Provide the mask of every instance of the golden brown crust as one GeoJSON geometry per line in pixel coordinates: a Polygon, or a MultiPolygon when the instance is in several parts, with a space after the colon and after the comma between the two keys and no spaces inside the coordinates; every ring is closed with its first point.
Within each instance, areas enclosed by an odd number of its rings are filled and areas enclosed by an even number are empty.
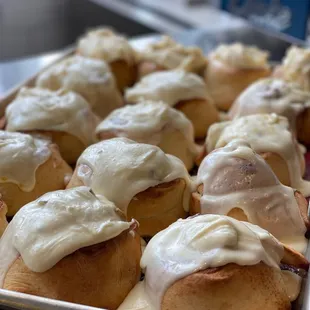
{"type": "Polygon", "coordinates": [[[174,107],[179,110],[185,114],[188,119],[192,122],[194,129],[195,137],[196,139],[203,138],[206,136],[208,129],[212,124],[217,122],[220,120],[218,111],[212,101],[210,101],[203,99],[194,99],[190,100],[186,100],[178,102],[174,107]]]}
{"type": "Polygon", "coordinates": [[[197,272],[177,281],[168,288],[163,298],[161,308],[163,310],[179,309],[186,310],[212,310],[216,309],[235,310],[286,310],[291,309],[291,304],[286,292],[284,283],[280,271],[261,263],[253,266],[241,266],[234,264],[228,264],[222,267],[212,268],[197,272]]]}
{"type": "MultiPolygon", "coordinates": [[[[133,218],[139,222],[139,234],[142,236],[153,236],[159,231],[164,229],[180,218],[185,218],[187,214],[184,210],[183,201],[186,189],[186,182],[182,179],[175,179],[177,180],[151,187],[135,196],[128,205],[127,212],[127,219],[130,220],[133,218]]],[[[82,181],[77,176],[76,168],[67,188],[70,188],[84,185],[82,181]]]]}
{"type": "Polygon", "coordinates": [[[51,144],[49,147],[51,151],[51,155],[49,159],[44,163],[38,167],[35,174],[36,182],[35,186],[33,190],[29,192],[25,192],[20,189],[16,184],[8,182],[6,183],[0,183],[0,193],[4,202],[7,204],[8,210],[8,216],[13,216],[21,207],[30,202],[36,199],[45,193],[56,190],[64,189],[66,185],[65,182],[65,178],[69,176],[70,177],[72,173],[72,169],[62,158],[59,153],[58,148],[55,144],[51,144]]]}
{"type": "Polygon", "coordinates": [[[160,71],[164,71],[168,69],[166,68],[158,65],[154,62],[145,60],[146,61],[142,61],[138,64],[137,71],[138,79],[140,79],[145,76],[152,73],[160,71]]]}
{"type": "MultiPolygon", "coordinates": [[[[167,154],[173,155],[177,157],[182,160],[188,171],[193,168],[195,159],[196,159],[196,155],[191,152],[188,145],[186,138],[180,131],[176,130],[167,130],[162,133],[161,141],[157,146],[159,147],[167,154]]],[[[100,140],[105,140],[117,137],[127,137],[125,130],[106,130],[102,131],[97,135],[100,140]]],[[[130,136],[127,138],[134,140],[130,136]]]]}
{"type": "Polygon", "coordinates": [[[24,263],[21,257],[16,260],[9,269],[5,277],[3,288],[10,290],[28,294],[97,307],[111,309],[116,309],[138,281],[140,276],[140,268],[139,264],[141,255],[140,238],[134,233],[127,230],[115,238],[99,244],[78,250],[72,254],[67,256],[46,272],[38,273],[29,270],[24,263]]]}
{"type": "Polygon", "coordinates": [[[307,107],[302,113],[298,115],[296,122],[297,126],[296,130],[297,138],[302,144],[309,146],[310,144],[310,107],[307,107]]]}
{"type": "Polygon", "coordinates": [[[234,101],[242,91],[255,81],[261,78],[267,77],[271,74],[271,70],[268,67],[264,68],[247,69],[231,67],[218,61],[213,59],[209,59],[205,73],[205,80],[207,85],[210,92],[211,97],[213,98],[218,109],[228,111],[234,101]]]}
{"type": "Polygon", "coordinates": [[[7,211],[7,207],[4,201],[0,199],[0,238],[6,228],[8,224],[6,217],[7,211]]]}
{"type": "Polygon", "coordinates": [[[112,72],[113,72],[117,85],[118,89],[123,93],[126,88],[132,86],[135,82],[137,79],[137,66],[134,64],[130,64],[128,63],[124,60],[117,60],[110,63],[109,64],[112,72]]]}
{"type": "MultiPolygon", "coordinates": [[[[308,205],[307,201],[300,192],[295,190],[294,195],[301,215],[304,221],[307,230],[310,230],[310,226],[308,216],[308,205]]],[[[200,184],[197,188],[196,192],[192,193],[189,211],[190,215],[193,215],[201,213],[200,198],[202,198],[204,185],[200,184]]],[[[246,215],[243,211],[243,210],[237,207],[230,210],[227,215],[241,221],[245,221],[248,222],[248,219],[246,215]]]]}
{"type": "Polygon", "coordinates": [[[48,137],[59,147],[59,151],[61,155],[66,162],[71,165],[75,164],[78,158],[85,149],[87,146],[75,136],[71,134],[65,132],[57,131],[50,131],[36,130],[34,131],[24,131],[24,133],[33,134],[37,134],[44,135],[48,137]]]}
{"type": "Polygon", "coordinates": [[[139,222],[139,234],[142,236],[153,236],[160,231],[166,228],[171,224],[180,218],[185,218],[187,214],[184,210],[183,201],[186,189],[186,182],[182,179],[176,179],[176,180],[158,185],[154,187],[151,187],[135,196],[129,204],[127,211],[127,219],[129,220],[133,218],[139,222]]]}

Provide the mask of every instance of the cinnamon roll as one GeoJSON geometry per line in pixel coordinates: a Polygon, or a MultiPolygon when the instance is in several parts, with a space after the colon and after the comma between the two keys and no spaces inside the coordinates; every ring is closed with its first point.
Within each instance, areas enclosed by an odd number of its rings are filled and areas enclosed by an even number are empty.
{"type": "Polygon", "coordinates": [[[309,49],[293,46],[287,50],[286,55],[282,62],[282,64],[275,69],[273,74],[275,77],[283,79],[289,82],[297,83],[302,89],[306,91],[310,91],[310,51],[309,49]]]}
{"type": "Polygon", "coordinates": [[[96,132],[98,137],[102,140],[109,139],[115,137],[125,137],[140,143],[156,145],[162,149],[165,153],[173,155],[182,160],[188,170],[193,167],[195,158],[197,157],[199,150],[198,146],[194,143],[194,133],[192,123],[188,120],[184,114],[172,108],[163,102],[143,101],[137,104],[127,106],[115,110],[102,121],[97,127],[96,132]]]}
{"type": "Polygon", "coordinates": [[[297,191],[289,187],[282,185],[271,169],[261,156],[254,152],[248,143],[244,140],[233,140],[222,148],[218,148],[212,152],[204,159],[199,168],[197,178],[197,191],[192,194],[192,203],[190,209],[191,214],[199,213],[208,214],[219,214],[231,216],[239,220],[250,222],[267,230],[283,243],[288,245],[301,253],[305,253],[308,240],[304,237],[308,227],[310,228],[308,217],[308,204],[306,199],[297,191]]]}
{"type": "Polygon", "coordinates": [[[123,100],[121,95],[117,88],[114,77],[107,64],[103,60],[86,58],[78,55],[75,55],[67,58],[60,62],[52,66],[38,76],[36,83],[36,87],[45,88],[52,90],[57,90],[61,88],[75,92],[81,95],[89,104],[94,112],[102,118],[109,114],[113,109],[123,106],[123,100]]]}
{"type": "Polygon", "coordinates": [[[109,201],[102,196],[98,200],[87,187],[79,187],[74,189],[51,192],[24,206],[15,216],[8,226],[0,241],[0,254],[1,258],[0,275],[0,287],[4,289],[49,298],[72,302],[101,308],[116,309],[139,279],[140,275],[139,261],[141,256],[140,239],[134,229],[135,223],[126,222],[121,212],[109,201]]]}
{"type": "Polygon", "coordinates": [[[19,92],[17,97],[10,103],[5,112],[6,126],[6,131],[17,131],[31,133],[38,133],[48,135],[57,144],[64,159],[70,164],[75,163],[78,157],[87,146],[95,142],[95,129],[99,119],[91,110],[86,101],[79,95],[75,93],[62,90],[53,92],[45,89],[35,88],[22,88],[19,92]]]}
{"type": "Polygon", "coordinates": [[[7,208],[6,204],[2,201],[0,199],[0,239],[2,235],[6,228],[8,223],[6,217],[7,212],[7,208]]]}
{"type": "Polygon", "coordinates": [[[160,40],[151,43],[138,53],[138,76],[142,77],[153,72],[176,69],[180,69],[198,74],[202,74],[205,67],[206,67],[207,61],[201,49],[197,47],[186,47],[176,42],[171,38],[167,36],[163,36],[160,40]]]}
{"type": "Polygon", "coordinates": [[[76,168],[68,188],[84,185],[89,186],[96,195],[104,195],[126,214],[129,220],[133,218],[139,222],[139,233],[143,236],[152,236],[178,219],[183,218],[187,215],[192,184],[185,166],[178,158],[164,153],[158,146],[138,143],[125,138],[115,138],[102,141],[87,148],[78,159],[76,168]]]}
{"type": "Polygon", "coordinates": [[[262,79],[254,83],[244,90],[235,101],[229,112],[229,117],[232,119],[248,115],[256,114],[273,113],[287,117],[289,121],[291,128],[296,134],[299,141],[305,144],[310,144],[310,93],[303,90],[296,84],[273,78],[266,79],[262,79]]]}
{"type": "Polygon", "coordinates": [[[309,264],[303,256],[285,247],[275,238],[271,234],[257,226],[225,216],[215,215],[201,215],[194,217],[177,221],[151,239],[144,252],[141,261],[141,265],[145,273],[145,278],[129,294],[118,310],[136,310],[140,309],[151,310],[171,310],[175,309],[218,310],[222,309],[239,310],[260,310],[291,309],[291,302],[298,296],[302,274],[306,274],[309,264]],[[293,271],[299,271],[300,275],[296,275],[293,271]],[[280,269],[287,268],[286,272],[280,269]]]}
{"type": "Polygon", "coordinates": [[[162,101],[179,110],[184,113],[193,124],[196,138],[202,138],[204,137],[209,126],[219,120],[219,115],[210,97],[206,86],[202,78],[192,73],[189,73],[182,70],[172,70],[168,71],[158,72],[147,75],[131,88],[127,89],[125,93],[125,99],[130,103],[136,103],[140,101],[147,100],[162,101]]]}
{"type": "Polygon", "coordinates": [[[260,154],[270,166],[282,184],[290,186],[298,190],[306,197],[310,195],[310,182],[303,180],[302,177],[305,171],[305,161],[303,155],[303,148],[298,143],[293,133],[290,128],[287,118],[273,114],[259,114],[241,117],[231,121],[215,124],[210,127],[206,141],[206,149],[207,153],[224,146],[233,140],[241,138],[246,140],[256,152],[260,154]]]}
{"type": "Polygon", "coordinates": [[[0,155],[1,159],[0,164],[0,190],[1,198],[6,204],[8,208],[8,216],[12,216],[25,204],[37,198],[47,192],[65,188],[72,174],[72,169],[62,158],[59,153],[58,147],[45,137],[18,133],[12,133],[4,131],[0,131],[0,155]]]}
{"type": "Polygon", "coordinates": [[[137,70],[135,52],[125,37],[115,33],[111,30],[105,27],[100,27],[87,32],[78,42],[77,49],[77,53],[85,57],[94,58],[106,61],[109,65],[115,77],[118,88],[122,91],[127,87],[131,86],[136,81],[137,75],[137,70]]]}
{"type": "Polygon", "coordinates": [[[207,67],[205,71],[205,80],[211,95],[217,107],[221,110],[227,111],[241,92],[256,80],[269,76],[271,73],[270,67],[267,62],[268,58],[268,53],[251,46],[246,46],[239,43],[235,43],[230,45],[221,45],[209,55],[207,67]]]}

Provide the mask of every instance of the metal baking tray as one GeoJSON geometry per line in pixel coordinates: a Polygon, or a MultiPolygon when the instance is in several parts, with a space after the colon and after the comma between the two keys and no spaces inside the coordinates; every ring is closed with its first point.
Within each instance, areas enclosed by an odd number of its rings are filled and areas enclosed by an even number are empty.
{"type": "MultiPolygon", "coordinates": [[[[39,309],[50,310],[94,310],[98,309],[105,310],[105,309],[70,303],[52,299],[44,298],[17,292],[0,289],[0,309],[7,310],[19,309],[24,310],[35,310],[39,309]]],[[[309,276],[303,280],[300,294],[297,300],[293,303],[292,308],[294,310],[310,310],[310,282],[309,276]]],[[[40,71],[5,94],[0,101],[0,117],[3,116],[6,106],[14,99],[20,88],[25,86],[32,87],[37,77],[41,71],[40,71]]],[[[158,35],[151,35],[135,38],[130,40],[131,44],[136,48],[142,48],[143,46],[151,41],[157,40],[160,36],[158,35]]],[[[71,55],[75,52],[75,46],[64,51],[53,63],[43,69],[44,70],[63,59],[71,55]]],[[[307,171],[306,175],[309,181],[310,179],[310,151],[306,157],[306,163],[307,171]]],[[[206,52],[206,48],[204,47],[205,41],[200,38],[195,42],[189,42],[203,48],[206,52]]],[[[188,40],[185,40],[182,36],[176,39],[182,43],[189,44],[188,40]]],[[[310,248],[309,241],[306,254],[307,259],[310,260],[310,248]]],[[[289,42],[286,42],[286,46],[289,46],[289,42]]]]}

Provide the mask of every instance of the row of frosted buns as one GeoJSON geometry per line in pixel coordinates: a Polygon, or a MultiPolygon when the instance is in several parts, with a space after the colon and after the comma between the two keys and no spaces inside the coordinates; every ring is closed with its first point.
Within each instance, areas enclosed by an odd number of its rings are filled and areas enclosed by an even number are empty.
{"type": "Polygon", "coordinates": [[[88,32],[78,40],[76,52],[40,73],[32,87],[23,87],[8,105],[0,122],[0,237],[0,288],[28,294],[114,310],[185,310],[256,309],[277,310],[290,309],[298,296],[309,266],[305,255],[308,241],[306,235],[310,227],[306,197],[310,196],[310,183],[304,177],[306,171],[305,154],[310,141],[310,77],[309,72],[310,50],[291,46],[280,65],[274,68],[268,63],[268,52],[238,43],[219,46],[206,57],[198,47],[185,47],[166,36],[137,49],[124,37],[106,28],[99,28],[88,32]]]}

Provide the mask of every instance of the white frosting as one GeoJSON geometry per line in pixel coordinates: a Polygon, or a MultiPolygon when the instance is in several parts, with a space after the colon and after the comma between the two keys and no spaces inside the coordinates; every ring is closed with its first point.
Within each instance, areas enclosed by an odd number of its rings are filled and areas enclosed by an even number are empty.
{"type": "Polygon", "coordinates": [[[177,221],[153,237],[147,246],[141,260],[141,266],[145,271],[145,290],[152,303],[156,309],[160,309],[160,304],[166,290],[174,283],[180,279],[198,271],[210,268],[223,266],[230,263],[234,263],[243,266],[255,265],[262,262],[271,267],[279,269],[279,263],[283,256],[283,247],[272,235],[257,226],[244,222],[240,222],[229,217],[216,215],[202,215],[177,221]]]}
{"type": "Polygon", "coordinates": [[[253,46],[246,46],[240,43],[233,43],[235,44],[227,45],[223,44],[217,47],[217,49],[213,51],[210,55],[210,60],[214,59],[230,66],[235,67],[247,69],[257,69],[264,68],[268,67],[267,59],[268,60],[269,53],[261,50],[253,46]]]}
{"type": "Polygon", "coordinates": [[[87,102],[78,94],[61,90],[55,92],[44,89],[36,88],[22,88],[19,92],[17,97],[10,103],[5,112],[6,122],[7,120],[6,130],[11,131],[29,131],[33,130],[56,131],[66,132],[76,137],[87,146],[94,142],[94,131],[99,120],[91,110],[87,102]]]}
{"type": "Polygon", "coordinates": [[[140,143],[144,143],[156,145],[160,144],[164,134],[168,131],[175,130],[181,132],[187,142],[188,148],[195,156],[197,153],[197,147],[194,141],[194,132],[192,123],[187,119],[185,115],[177,110],[172,108],[163,102],[145,101],[140,103],[132,105],[128,105],[122,108],[115,110],[109,115],[97,126],[96,133],[105,132],[117,132],[118,136],[126,137],[140,143]]]}
{"type": "Polygon", "coordinates": [[[310,49],[306,49],[295,46],[291,46],[293,47],[289,48],[283,61],[283,65],[281,71],[282,77],[286,80],[299,84],[304,90],[309,91],[310,89],[310,49]]]}
{"type": "Polygon", "coordinates": [[[277,79],[268,78],[266,79],[262,79],[250,85],[236,100],[229,113],[231,118],[235,118],[248,115],[255,114],[275,113],[279,115],[287,117],[293,130],[296,130],[296,117],[307,108],[310,107],[310,93],[301,90],[297,84],[290,83],[277,79]]]}
{"type": "Polygon", "coordinates": [[[290,178],[291,187],[298,189],[300,191],[306,196],[310,196],[310,182],[303,180],[301,173],[301,160],[303,160],[303,156],[296,140],[293,134],[290,130],[288,120],[284,117],[279,116],[275,114],[259,114],[241,117],[230,122],[226,122],[214,124],[209,128],[208,135],[206,140],[207,152],[209,153],[213,150],[224,146],[232,140],[241,138],[246,140],[257,153],[271,152],[277,154],[286,162],[290,178]]]}
{"type": "Polygon", "coordinates": [[[128,63],[134,63],[135,59],[135,53],[131,46],[125,37],[114,33],[114,32],[109,29],[104,27],[101,27],[88,32],[84,37],[79,40],[77,49],[80,54],[86,57],[96,58],[111,62],[119,60],[124,60],[128,63]]]}
{"type": "Polygon", "coordinates": [[[210,100],[206,85],[202,78],[201,78],[195,74],[186,72],[181,70],[172,70],[170,71],[163,71],[150,74],[144,77],[136,84],[131,88],[127,89],[125,93],[125,99],[131,103],[136,103],[142,100],[146,100],[163,101],[171,106],[175,105],[179,102],[184,100],[199,99],[206,99],[210,100]]]}
{"type": "MultiPolygon", "coordinates": [[[[187,171],[183,163],[177,158],[171,155],[165,154],[161,149],[156,146],[145,144],[141,144],[125,138],[115,138],[113,139],[105,140],[90,146],[84,151],[78,160],[77,165],[77,176],[83,181],[84,185],[89,186],[95,194],[103,195],[113,202],[126,213],[127,206],[135,195],[151,187],[172,181],[178,178],[182,178],[186,181],[189,189],[191,184],[187,171]]],[[[184,208],[188,210],[188,198],[186,194],[184,197],[184,208]]]]}
{"type": "Polygon", "coordinates": [[[0,183],[6,183],[10,182],[16,184],[22,190],[29,193],[35,186],[36,181],[35,174],[38,167],[46,162],[52,154],[49,148],[50,141],[39,137],[34,137],[28,134],[12,133],[0,130],[0,183]]]}
{"type": "Polygon", "coordinates": [[[232,209],[237,208],[242,209],[249,221],[267,230],[283,243],[287,244],[303,253],[305,252],[307,245],[307,239],[305,238],[306,228],[304,221],[302,217],[292,188],[282,185],[266,162],[257,154],[253,151],[248,143],[243,140],[233,140],[224,147],[217,149],[209,154],[203,161],[199,168],[197,178],[197,184],[203,184],[203,195],[200,200],[201,204],[201,213],[206,214],[218,214],[227,215],[232,209]]]}
{"type": "Polygon", "coordinates": [[[302,278],[296,274],[287,270],[282,270],[282,277],[285,283],[287,294],[290,300],[292,301],[296,300],[300,292],[302,282],[302,278]]]}
{"type": "Polygon", "coordinates": [[[148,45],[140,52],[138,56],[141,61],[150,61],[154,62],[158,65],[167,69],[174,69],[178,68],[187,71],[191,71],[195,72],[199,71],[205,67],[207,62],[202,52],[202,50],[196,47],[186,47],[181,45],[174,41],[168,36],[165,36],[158,41],[153,42],[148,45]]]}
{"type": "Polygon", "coordinates": [[[28,268],[35,272],[44,272],[50,269],[63,258],[81,248],[104,242],[117,236],[122,232],[130,228],[131,223],[125,222],[117,212],[114,204],[102,196],[98,198],[86,187],[79,187],[71,189],[55,191],[46,194],[21,208],[10,223],[4,234],[0,240],[0,254],[1,258],[0,265],[0,288],[3,284],[4,278],[9,267],[20,254],[23,261],[28,268]]]}
{"type": "Polygon", "coordinates": [[[114,109],[123,105],[122,98],[117,88],[115,80],[113,75],[107,64],[103,61],[98,59],[92,59],[76,55],[67,58],[58,63],[55,64],[40,74],[36,81],[36,86],[53,90],[57,90],[61,88],[74,91],[83,96],[88,102],[92,108],[99,116],[104,117],[114,109]]]}

